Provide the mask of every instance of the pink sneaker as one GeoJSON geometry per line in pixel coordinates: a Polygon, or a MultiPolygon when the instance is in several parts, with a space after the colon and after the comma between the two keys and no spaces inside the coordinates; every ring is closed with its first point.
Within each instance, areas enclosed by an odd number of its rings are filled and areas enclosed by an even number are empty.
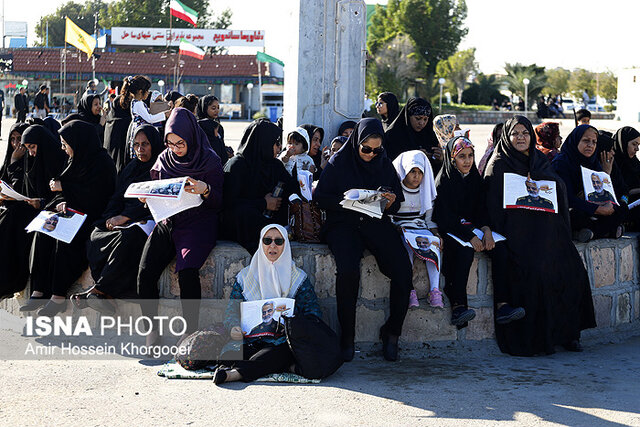
{"type": "Polygon", "coordinates": [[[435,288],[430,291],[428,295],[428,300],[431,307],[438,308],[444,308],[443,300],[441,291],[439,289],[435,288]]]}
{"type": "Polygon", "coordinates": [[[409,308],[419,307],[419,303],[416,292],[413,288],[410,293],[409,304],[409,308]]]}

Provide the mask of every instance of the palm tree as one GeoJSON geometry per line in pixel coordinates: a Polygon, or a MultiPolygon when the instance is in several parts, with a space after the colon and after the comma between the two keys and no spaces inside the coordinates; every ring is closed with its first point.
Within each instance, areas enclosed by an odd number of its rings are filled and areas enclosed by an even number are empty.
{"type": "MultiPolygon", "coordinates": [[[[535,64],[527,65],[523,65],[518,63],[514,64],[510,64],[506,63],[504,68],[507,74],[504,78],[504,82],[506,82],[508,87],[511,92],[523,98],[524,98],[525,86],[523,82],[525,78],[529,79],[528,90],[528,102],[532,99],[536,99],[546,84],[546,76],[544,71],[544,67],[539,67],[535,64]]],[[[530,101],[528,105],[532,105],[530,101]]]]}

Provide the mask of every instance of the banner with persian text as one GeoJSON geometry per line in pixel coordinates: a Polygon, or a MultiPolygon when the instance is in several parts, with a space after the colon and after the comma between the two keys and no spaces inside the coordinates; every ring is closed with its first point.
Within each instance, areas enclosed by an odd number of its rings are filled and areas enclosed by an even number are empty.
{"type": "Polygon", "coordinates": [[[179,46],[181,39],[185,39],[197,46],[204,47],[212,47],[219,46],[226,47],[237,46],[260,47],[264,46],[264,30],[242,30],[183,28],[151,28],[129,27],[113,27],[111,35],[111,44],[116,45],[139,46],[166,46],[171,39],[171,46],[179,46]]]}

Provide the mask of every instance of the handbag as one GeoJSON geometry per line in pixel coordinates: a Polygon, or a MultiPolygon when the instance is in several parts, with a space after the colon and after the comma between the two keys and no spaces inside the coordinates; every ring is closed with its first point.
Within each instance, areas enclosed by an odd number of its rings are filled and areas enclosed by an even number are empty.
{"type": "Polygon", "coordinates": [[[325,211],[319,208],[317,202],[312,201],[308,202],[291,203],[289,206],[289,224],[293,233],[293,241],[304,243],[320,243],[320,236],[322,228],[326,219],[326,215],[325,211]]]}
{"type": "Polygon", "coordinates": [[[290,203],[289,212],[289,222],[293,235],[293,240],[304,243],[321,243],[321,230],[326,218],[326,214],[324,210],[320,209],[316,202],[312,201],[308,202],[302,202],[290,203]]]}
{"type": "Polygon", "coordinates": [[[320,379],[328,377],[338,370],[344,361],[341,352],[338,336],[328,325],[315,315],[301,315],[293,317],[283,316],[287,341],[295,361],[295,373],[309,379],[320,379]]]}
{"type": "Polygon", "coordinates": [[[223,325],[217,324],[195,332],[182,341],[175,356],[176,361],[185,369],[190,370],[197,370],[217,362],[222,348],[228,340],[228,336],[223,325]]]}

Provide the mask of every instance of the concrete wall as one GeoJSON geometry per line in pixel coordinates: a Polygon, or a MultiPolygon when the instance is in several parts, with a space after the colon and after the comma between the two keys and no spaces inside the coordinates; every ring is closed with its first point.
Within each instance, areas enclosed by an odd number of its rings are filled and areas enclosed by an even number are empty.
{"type": "MultiPolygon", "coordinates": [[[[443,108],[443,114],[455,114],[461,124],[495,124],[500,122],[504,122],[516,115],[524,115],[524,111],[447,111],[446,105],[443,108]]],[[[615,115],[614,113],[598,113],[592,112],[592,120],[598,120],[613,119],[615,115]]],[[[527,114],[527,118],[534,124],[541,123],[543,120],[537,117],[536,112],[529,111],[527,114]]],[[[573,112],[569,111],[565,111],[565,115],[567,119],[573,119],[573,112]]],[[[545,121],[553,121],[558,119],[545,119],[545,121]]]]}
{"type": "MultiPolygon", "coordinates": [[[[640,271],[638,234],[617,239],[602,239],[576,246],[589,273],[598,327],[584,332],[583,337],[586,341],[605,342],[633,334],[640,334],[640,271]]],[[[405,321],[402,339],[405,347],[419,347],[425,345],[471,344],[483,340],[494,343],[492,282],[490,261],[485,255],[477,255],[472,266],[467,287],[470,306],[476,310],[477,316],[466,329],[458,330],[450,324],[450,307],[445,297],[445,309],[431,308],[425,299],[421,300],[419,308],[410,310],[405,321]]],[[[389,280],[379,272],[373,255],[366,253],[361,264],[361,283],[357,314],[356,340],[361,344],[377,342],[378,331],[388,314],[389,280]]],[[[339,330],[336,313],[335,290],[335,261],[326,245],[307,245],[292,243],[292,251],[295,263],[309,274],[322,308],[324,318],[334,329],[339,330]]],[[[201,270],[202,298],[228,299],[237,273],[250,262],[250,254],[236,243],[220,242],[201,270]]],[[[179,289],[173,263],[164,272],[160,282],[162,302],[161,314],[179,314],[179,289]]],[[[420,298],[426,298],[428,282],[424,263],[416,263],[414,270],[414,285],[420,298]]],[[[0,308],[16,314],[21,300],[14,298],[0,302],[0,308]]],[[[78,282],[85,288],[93,284],[87,271],[78,282]]],[[[82,314],[96,317],[95,311],[83,310],[82,314]]]]}
{"type": "Polygon", "coordinates": [[[623,121],[640,121],[640,68],[621,69],[618,73],[617,109],[616,114],[619,119],[623,121]]]}
{"type": "Polygon", "coordinates": [[[325,129],[326,135],[334,135],[342,121],[359,119],[363,111],[364,96],[366,7],[363,0],[295,0],[282,3],[282,22],[286,24],[290,30],[288,54],[283,60],[285,64],[284,120],[285,129],[290,129],[300,124],[309,123],[317,124],[325,129]]]}

